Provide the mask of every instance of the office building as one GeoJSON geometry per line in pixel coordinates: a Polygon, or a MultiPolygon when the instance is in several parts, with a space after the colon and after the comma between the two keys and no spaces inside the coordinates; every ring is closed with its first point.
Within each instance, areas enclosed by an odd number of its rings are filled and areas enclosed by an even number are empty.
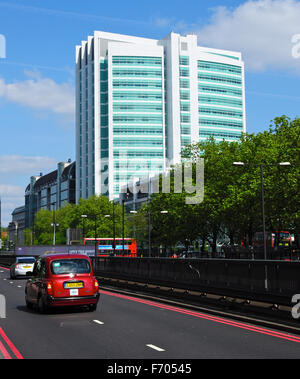
{"type": "Polygon", "coordinates": [[[16,246],[17,245],[20,244],[24,244],[25,240],[25,206],[22,206],[15,208],[12,213],[12,221],[9,223],[8,228],[9,241],[14,242],[16,246]]]}
{"type": "Polygon", "coordinates": [[[193,35],[182,36],[174,32],[159,40],[95,31],[93,35],[76,47],[76,200],[102,194],[107,195],[110,199],[118,197],[121,186],[137,178],[154,175],[181,161],[181,151],[186,145],[205,140],[212,135],[218,141],[224,140],[237,141],[246,128],[244,69],[241,53],[197,46],[197,36],[193,35]]]}
{"type": "Polygon", "coordinates": [[[49,173],[44,175],[41,173],[37,176],[31,176],[30,182],[25,191],[25,227],[29,228],[33,227],[35,214],[40,210],[56,210],[69,203],[75,203],[75,187],[76,163],[69,160],[66,162],[59,162],[57,165],[57,169],[49,173]]]}

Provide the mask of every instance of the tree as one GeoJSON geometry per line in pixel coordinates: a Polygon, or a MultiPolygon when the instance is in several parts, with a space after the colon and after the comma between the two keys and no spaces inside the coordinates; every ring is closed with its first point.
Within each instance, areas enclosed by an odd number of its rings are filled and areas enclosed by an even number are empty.
{"type": "Polygon", "coordinates": [[[194,162],[200,158],[204,158],[205,176],[204,202],[193,206],[186,206],[184,200],[186,193],[178,194],[172,193],[172,184],[170,194],[155,194],[145,210],[150,212],[153,226],[152,239],[154,243],[164,243],[175,244],[177,240],[184,243],[199,238],[209,241],[215,251],[218,237],[222,234],[226,234],[232,243],[242,240],[251,244],[254,233],[262,230],[260,165],[263,165],[265,202],[266,228],[270,230],[286,230],[299,233],[300,227],[300,184],[300,153],[300,119],[290,120],[286,115],[273,120],[269,130],[256,134],[243,134],[239,142],[216,142],[213,137],[203,142],[188,146],[182,153],[182,159],[194,162]],[[160,213],[161,208],[168,210],[167,223],[163,222],[160,213]],[[246,164],[242,167],[232,166],[234,161],[241,161],[246,164]],[[291,167],[283,167],[277,164],[281,162],[291,162],[291,167]]]}
{"type": "MultiPolygon", "coordinates": [[[[85,237],[95,238],[95,228],[97,238],[113,238],[113,205],[107,197],[94,195],[88,199],[80,199],[78,205],[68,204],[55,211],[55,222],[59,224],[56,230],[56,244],[66,244],[66,232],[68,228],[82,228],[84,223],[85,237]],[[83,221],[82,215],[88,216],[83,221]]],[[[52,225],[54,217],[54,211],[45,210],[41,210],[36,214],[34,227],[35,233],[35,240],[36,244],[44,245],[53,243],[53,229],[52,225]]],[[[115,204],[115,223],[116,237],[121,238],[123,229],[122,225],[122,206],[119,204],[115,204]]],[[[124,227],[125,237],[129,235],[129,225],[125,217],[124,227]]]]}

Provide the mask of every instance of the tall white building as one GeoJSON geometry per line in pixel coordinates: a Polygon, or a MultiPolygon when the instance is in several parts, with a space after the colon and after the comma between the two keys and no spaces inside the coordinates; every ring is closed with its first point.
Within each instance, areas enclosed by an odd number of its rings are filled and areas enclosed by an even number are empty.
{"type": "Polygon", "coordinates": [[[155,174],[166,169],[170,163],[178,163],[181,159],[181,149],[188,144],[204,140],[212,135],[218,140],[236,141],[246,129],[244,73],[244,65],[240,53],[197,46],[197,37],[193,35],[182,36],[173,32],[161,40],[157,40],[96,31],[76,49],[76,199],[89,197],[94,194],[105,194],[111,198],[118,197],[120,186],[135,178],[155,174]]]}

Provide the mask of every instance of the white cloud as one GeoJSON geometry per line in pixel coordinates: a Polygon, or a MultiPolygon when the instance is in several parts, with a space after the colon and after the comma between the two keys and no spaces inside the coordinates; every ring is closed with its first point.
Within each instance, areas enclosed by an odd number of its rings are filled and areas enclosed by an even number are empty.
{"type": "Polygon", "coordinates": [[[0,195],[2,206],[1,218],[2,226],[7,226],[12,219],[11,214],[15,208],[25,204],[25,200],[24,196],[26,187],[29,184],[31,175],[39,175],[40,172],[47,173],[55,170],[57,166],[57,162],[54,158],[37,156],[6,155],[2,155],[0,158],[0,195]],[[15,182],[24,182],[24,185],[15,185],[10,183],[15,182]]]}
{"type": "Polygon", "coordinates": [[[156,26],[161,28],[170,27],[170,26],[174,21],[174,19],[172,18],[160,17],[158,17],[154,19],[154,22],[156,26]]]}
{"type": "Polygon", "coordinates": [[[194,33],[198,34],[198,44],[204,46],[212,47],[231,50],[241,51],[246,64],[246,68],[257,71],[269,68],[295,70],[300,73],[300,59],[293,58],[292,53],[292,36],[300,33],[300,2],[295,0],[258,0],[256,1],[248,1],[233,9],[223,6],[212,9],[213,14],[209,24],[199,29],[192,27],[194,33]]]}
{"type": "Polygon", "coordinates": [[[15,208],[24,205],[25,201],[24,197],[25,193],[25,189],[20,186],[16,186],[8,184],[0,184],[1,209],[1,226],[8,226],[9,222],[11,222],[12,218],[11,214],[15,208]]]}
{"type": "Polygon", "coordinates": [[[75,94],[73,85],[67,82],[60,84],[49,78],[42,77],[39,73],[26,72],[28,79],[21,81],[16,81],[12,83],[8,83],[3,79],[0,78],[0,97],[4,98],[7,101],[16,103],[36,110],[40,110],[49,112],[74,119],[75,111],[75,94]]]}
{"type": "Polygon", "coordinates": [[[0,184],[0,192],[1,198],[5,197],[12,198],[19,198],[22,196],[24,196],[25,190],[25,189],[19,186],[17,186],[6,184],[0,184]]]}
{"type": "Polygon", "coordinates": [[[11,176],[20,174],[32,176],[33,175],[37,175],[41,172],[46,172],[50,170],[55,170],[56,168],[57,162],[54,158],[37,156],[31,156],[9,155],[0,156],[0,174],[3,175],[7,174],[11,176]]]}

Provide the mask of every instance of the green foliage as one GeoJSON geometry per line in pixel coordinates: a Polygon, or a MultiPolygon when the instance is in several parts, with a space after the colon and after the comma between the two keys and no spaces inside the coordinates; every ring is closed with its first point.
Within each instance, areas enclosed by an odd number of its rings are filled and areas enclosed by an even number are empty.
{"type": "MultiPolygon", "coordinates": [[[[66,232],[68,228],[77,228],[84,229],[84,237],[95,238],[95,231],[98,238],[113,237],[113,203],[109,201],[107,197],[95,195],[85,200],[81,198],[77,205],[69,204],[54,212],[47,210],[40,210],[36,215],[34,228],[35,244],[39,244],[44,245],[53,243],[53,228],[52,223],[60,224],[56,228],[56,244],[66,244],[66,232]],[[83,219],[82,215],[88,216],[83,219]]],[[[116,237],[122,237],[122,206],[119,204],[115,204],[115,227],[116,237]]],[[[125,217],[125,237],[129,236],[129,229],[127,221],[125,217]]]]}
{"type": "Polygon", "coordinates": [[[186,160],[195,161],[199,158],[204,158],[205,176],[204,200],[201,204],[191,205],[186,205],[184,199],[188,195],[185,191],[181,194],[172,193],[172,184],[170,194],[154,194],[151,203],[142,211],[151,213],[153,243],[159,244],[174,245],[179,241],[184,244],[199,239],[212,241],[215,249],[217,239],[221,232],[226,233],[232,243],[243,240],[251,243],[253,235],[256,231],[262,230],[260,165],[263,165],[265,201],[266,228],[270,230],[283,229],[293,232],[300,232],[300,216],[299,212],[300,196],[299,186],[300,170],[300,119],[290,120],[286,115],[273,120],[269,130],[258,134],[244,134],[239,142],[224,142],[217,143],[212,137],[206,141],[188,146],[182,153],[182,157],[186,160]],[[233,166],[234,161],[244,162],[246,166],[233,166]],[[292,166],[279,166],[278,162],[290,162],[292,166]],[[168,215],[161,215],[160,210],[168,210],[168,215]]]}
{"type": "MultiPolygon", "coordinates": [[[[135,234],[140,245],[148,246],[150,224],[152,246],[174,246],[179,242],[187,246],[197,240],[203,240],[203,250],[205,241],[209,241],[214,249],[221,232],[227,234],[231,242],[247,241],[251,243],[253,235],[256,231],[262,230],[260,165],[263,165],[266,225],[267,230],[287,230],[300,233],[300,119],[290,120],[286,115],[272,120],[269,130],[256,134],[244,134],[238,142],[216,142],[212,137],[206,141],[188,146],[182,153],[182,159],[194,162],[199,158],[204,158],[204,202],[190,206],[185,203],[186,196],[190,196],[184,189],[182,193],[174,193],[174,179],[171,174],[171,192],[154,194],[149,203],[144,205],[136,215],[127,215],[125,221],[125,236],[133,237],[135,234]],[[233,166],[234,161],[244,162],[245,166],[233,166]],[[279,166],[278,162],[290,162],[291,166],[279,166]],[[169,211],[163,215],[161,211],[169,211]]],[[[59,226],[56,231],[56,243],[65,243],[66,229],[71,228],[84,228],[86,237],[95,237],[95,216],[96,218],[96,237],[113,237],[113,204],[104,196],[94,196],[86,200],[81,199],[78,205],[68,205],[55,212],[55,218],[59,226]],[[81,218],[84,213],[88,218],[81,218]]],[[[35,244],[52,244],[53,236],[53,212],[41,211],[36,214],[34,237],[35,244]]],[[[115,221],[116,237],[122,237],[122,206],[115,203],[115,221]]]]}

